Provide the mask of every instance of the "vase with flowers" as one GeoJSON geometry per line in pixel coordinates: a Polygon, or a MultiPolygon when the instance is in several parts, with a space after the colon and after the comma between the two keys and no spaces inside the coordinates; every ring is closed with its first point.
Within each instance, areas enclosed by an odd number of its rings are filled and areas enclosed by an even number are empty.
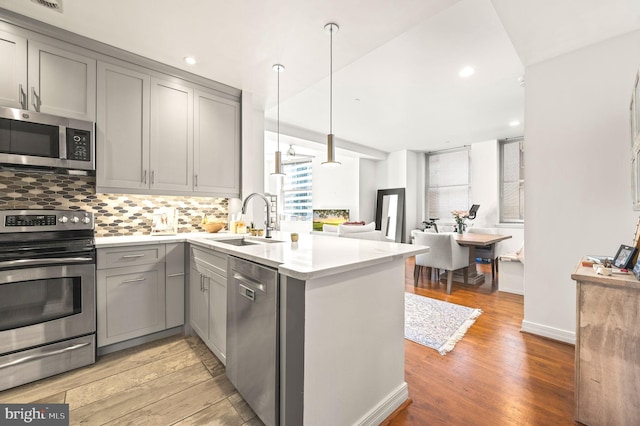
{"type": "Polygon", "coordinates": [[[468,211],[462,210],[453,210],[452,214],[456,222],[456,230],[458,234],[462,234],[464,232],[465,224],[465,219],[469,217],[469,215],[468,211]]]}

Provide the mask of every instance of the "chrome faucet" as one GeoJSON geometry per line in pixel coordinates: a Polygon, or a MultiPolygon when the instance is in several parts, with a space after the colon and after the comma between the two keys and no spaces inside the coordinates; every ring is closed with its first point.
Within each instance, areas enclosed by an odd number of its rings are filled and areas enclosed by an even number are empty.
{"type": "Polygon", "coordinates": [[[265,201],[266,205],[266,227],[265,238],[272,238],[271,233],[272,229],[270,225],[271,225],[271,203],[265,195],[258,193],[252,193],[245,198],[242,205],[241,212],[243,215],[246,214],[247,205],[249,200],[254,197],[257,196],[261,198],[265,201]]]}

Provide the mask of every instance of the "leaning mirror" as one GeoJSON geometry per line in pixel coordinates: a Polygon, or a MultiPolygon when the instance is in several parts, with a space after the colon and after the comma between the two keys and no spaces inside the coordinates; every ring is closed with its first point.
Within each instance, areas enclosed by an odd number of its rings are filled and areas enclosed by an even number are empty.
{"type": "Polygon", "coordinates": [[[377,191],[376,224],[376,230],[380,230],[387,241],[401,242],[405,241],[404,231],[405,223],[405,188],[397,188],[395,189],[386,189],[377,191]]]}

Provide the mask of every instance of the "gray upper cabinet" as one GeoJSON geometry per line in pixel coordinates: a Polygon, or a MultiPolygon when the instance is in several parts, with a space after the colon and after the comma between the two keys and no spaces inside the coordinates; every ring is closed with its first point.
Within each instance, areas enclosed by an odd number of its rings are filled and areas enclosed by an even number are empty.
{"type": "Polygon", "coordinates": [[[96,121],[96,60],[44,44],[28,41],[28,59],[29,109],[56,115],[83,120],[96,121]]]}
{"type": "Polygon", "coordinates": [[[100,62],[98,66],[98,77],[97,90],[98,94],[97,115],[97,165],[96,169],[98,187],[113,188],[144,189],[149,187],[149,121],[150,77],[146,74],[119,66],[100,62]]]}
{"type": "Polygon", "coordinates": [[[240,103],[212,93],[194,89],[188,82],[167,76],[163,79],[143,68],[99,62],[97,89],[97,191],[104,193],[125,193],[238,197],[240,190],[240,103]]]}
{"type": "Polygon", "coordinates": [[[0,101],[2,105],[95,122],[96,85],[96,60],[84,56],[5,32],[0,32],[0,101]]]}
{"type": "Polygon", "coordinates": [[[193,90],[180,84],[152,78],[151,105],[151,143],[150,154],[150,189],[187,192],[192,191],[193,181],[192,175],[193,165],[193,90]]]}
{"type": "Polygon", "coordinates": [[[197,90],[195,94],[194,129],[194,186],[195,192],[214,194],[227,197],[238,197],[240,192],[240,103],[209,93],[197,90]]]}
{"type": "Polygon", "coordinates": [[[0,102],[2,105],[21,109],[26,109],[27,99],[27,42],[26,38],[16,35],[4,32],[0,32],[0,102]]]}
{"type": "Polygon", "coordinates": [[[238,197],[240,193],[241,165],[240,91],[216,82],[169,67],[108,46],[78,47],[91,42],[78,35],[60,34],[60,38],[47,36],[0,20],[0,105],[96,122],[96,188],[98,193],[129,193],[133,194],[238,197]]]}

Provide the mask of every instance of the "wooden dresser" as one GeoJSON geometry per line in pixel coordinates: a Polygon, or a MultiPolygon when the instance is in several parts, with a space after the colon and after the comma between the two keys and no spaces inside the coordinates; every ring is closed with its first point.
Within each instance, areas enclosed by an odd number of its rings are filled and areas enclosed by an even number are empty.
{"type": "Polygon", "coordinates": [[[571,277],[577,282],[576,305],[577,309],[576,326],[575,375],[575,420],[590,426],[605,425],[637,425],[640,420],[640,283],[633,274],[605,276],[597,275],[592,267],[583,267],[580,262],[571,277]]]}

